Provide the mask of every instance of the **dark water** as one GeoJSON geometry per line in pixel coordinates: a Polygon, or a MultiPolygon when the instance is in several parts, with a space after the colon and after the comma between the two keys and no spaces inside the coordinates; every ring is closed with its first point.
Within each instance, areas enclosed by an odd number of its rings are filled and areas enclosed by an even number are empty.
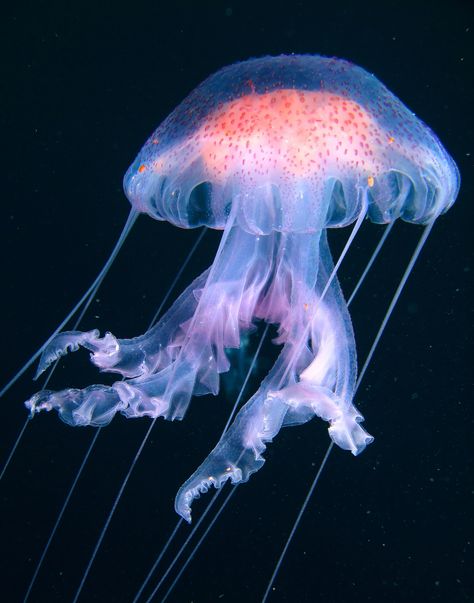
{"type": "MultiPolygon", "coordinates": [[[[373,72],[437,133],[460,167],[462,188],[456,205],[437,223],[379,347],[356,400],[376,441],[359,458],[335,449],[279,575],[270,602],[473,602],[472,460],[472,254],[473,200],[472,43],[473,12],[468,2],[434,3],[352,3],[350,7],[310,2],[248,4],[234,3],[178,3],[177,7],[135,3],[124,7],[44,3],[12,8],[2,15],[3,189],[1,216],[3,382],[41,344],[95,276],[119,233],[129,208],[121,190],[121,177],[149,133],[198,82],[223,65],[253,56],[295,51],[345,57],[373,72]]],[[[265,467],[236,493],[169,600],[175,602],[259,602],[303,497],[329,442],[324,424],[314,421],[302,427],[284,430],[267,450],[265,467]]],[[[224,424],[230,399],[196,399],[182,424],[158,423],[124,494],[85,587],[81,601],[129,602],[176,522],[172,504],[177,488],[211,450],[224,424]]],[[[1,601],[20,602],[56,516],[94,431],[65,427],[54,415],[41,415],[29,427],[1,487],[1,601]]],[[[148,424],[117,418],[102,434],[43,566],[31,601],[71,601],[105,517],[148,424]]],[[[142,332],[197,234],[141,218],[82,327],[109,330],[124,338],[142,332]]],[[[421,231],[418,227],[399,224],[352,310],[360,358],[367,351],[394,288],[421,231]]],[[[2,401],[2,453],[6,454],[26,417],[22,402],[38,388],[27,376],[2,401]]],[[[368,226],[357,242],[340,276],[348,294],[381,230],[368,226]]],[[[52,386],[85,385],[98,378],[82,353],[59,365],[52,386]]],[[[211,262],[219,236],[212,232],[187,270],[180,287],[211,262]]],[[[273,355],[268,345],[258,367],[264,372],[273,355]]],[[[333,249],[340,249],[343,239],[336,235],[333,249]]],[[[197,518],[205,505],[197,503],[193,512],[197,518]]]]}

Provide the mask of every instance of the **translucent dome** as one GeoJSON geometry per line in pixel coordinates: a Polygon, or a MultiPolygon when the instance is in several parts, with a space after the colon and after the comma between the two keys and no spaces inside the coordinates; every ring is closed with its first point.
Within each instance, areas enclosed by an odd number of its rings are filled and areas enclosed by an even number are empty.
{"type": "Polygon", "coordinates": [[[426,223],[445,211],[454,201],[459,185],[457,168],[433,132],[411,112],[372,75],[347,61],[316,56],[292,56],[248,60],[222,69],[204,81],[169,115],[148,140],[125,175],[124,189],[133,206],[155,218],[187,228],[202,225],[221,229],[233,207],[237,223],[250,233],[268,233],[274,230],[286,232],[313,232],[329,226],[343,226],[355,220],[364,206],[373,222],[387,223],[399,217],[411,222],[426,223]]]}

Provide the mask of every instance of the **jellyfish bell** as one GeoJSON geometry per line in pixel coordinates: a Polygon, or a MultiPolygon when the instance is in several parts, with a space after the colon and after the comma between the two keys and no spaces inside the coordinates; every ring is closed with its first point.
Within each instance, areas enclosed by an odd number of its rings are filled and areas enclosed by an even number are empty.
{"type": "Polygon", "coordinates": [[[377,223],[391,223],[398,218],[414,223],[430,224],[454,202],[460,184],[457,168],[434,134],[372,75],[345,61],[314,56],[280,56],[251,60],[224,68],[198,86],[153,133],[124,177],[124,188],[134,210],[185,228],[201,226],[224,230],[213,265],[188,286],[158,323],[144,335],[131,339],[118,339],[110,333],[70,331],[57,335],[43,352],[39,373],[65,352],[83,347],[91,351],[91,361],[101,370],[117,373],[123,377],[111,386],[94,385],[82,390],[41,391],[26,402],[31,413],[54,409],[70,425],[106,425],[118,411],[127,417],[183,419],[192,396],[219,393],[219,375],[231,368],[226,350],[240,347],[242,335],[254,330],[256,320],[277,325],[281,354],[255,394],[244,404],[211,453],[178,491],[175,506],[177,513],[190,522],[192,501],[212,486],[219,488],[229,479],[235,484],[245,481],[264,464],[264,450],[283,426],[301,424],[316,416],[329,423],[329,436],[334,443],[357,456],[373,439],[361,425],[363,418],[353,403],[357,371],[356,349],[350,316],[336,276],[342,256],[335,267],[328,247],[326,228],[355,224],[354,234],[366,217],[377,223]]]}
{"type": "Polygon", "coordinates": [[[251,60],[224,68],[200,84],[153,133],[125,175],[124,189],[133,206],[153,217],[184,227],[203,224],[216,228],[224,228],[231,205],[238,204],[237,223],[244,229],[257,234],[274,231],[311,232],[327,226],[343,226],[353,221],[360,212],[364,196],[369,195],[368,211],[371,219],[378,222],[388,222],[400,217],[412,222],[425,223],[435,218],[454,202],[459,184],[456,166],[434,134],[371,74],[346,61],[315,56],[280,56],[251,60]]]}

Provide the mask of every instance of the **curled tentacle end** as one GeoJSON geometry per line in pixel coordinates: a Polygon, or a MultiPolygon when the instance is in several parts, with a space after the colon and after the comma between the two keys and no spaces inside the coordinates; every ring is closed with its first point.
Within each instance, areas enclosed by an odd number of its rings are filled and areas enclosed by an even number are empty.
{"type": "Polygon", "coordinates": [[[57,392],[46,390],[42,390],[25,402],[25,406],[30,410],[30,417],[42,411],[56,410],[61,420],[72,426],[103,426],[108,424],[116,413],[124,411],[125,405],[114,388],[100,385],[94,385],[84,389],[68,389],[57,392]]]}
{"type": "Polygon", "coordinates": [[[234,485],[244,481],[241,469],[235,466],[229,465],[224,472],[216,476],[210,475],[204,478],[199,479],[197,471],[191,478],[185,482],[178,492],[175,501],[175,511],[190,524],[192,520],[191,515],[191,506],[193,501],[209,490],[212,485],[217,491],[230,479],[234,485]]]}
{"type": "Polygon", "coordinates": [[[333,442],[343,449],[349,451],[355,456],[359,455],[366,447],[374,441],[374,437],[369,434],[360,424],[364,419],[354,406],[350,405],[348,409],[333,420],[330,420],[330,426],[328,429],[329,434],[333,442]]]}
{"type": "Polygon", "coordinates": [[[68,331],[57,334],[46,346],[42,353],[34,379],[35,380],[54,362],[68,353],[77,351],[81,346],[86,347],[90,346],[92,342],[98,340],[100,335],[99,330],[95,329],[87,332],[75,331],[68,331]]]}

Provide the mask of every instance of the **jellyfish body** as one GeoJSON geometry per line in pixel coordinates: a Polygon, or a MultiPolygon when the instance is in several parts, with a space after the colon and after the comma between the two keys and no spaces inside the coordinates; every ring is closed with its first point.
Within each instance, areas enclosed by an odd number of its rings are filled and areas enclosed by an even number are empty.
{"type": "Polygon", "coordinates": [[[192,396],[219,393],[219,374],[231,369],[226,351],[241,346],[242,335],[255,329],[256,319],[278,325],[277,343],[283,345],[278,359],[251,399],[245,404],[209,456],[178,491],[175,508],[189,522],[192,501],[211,486],[218,488],[229,479],[235,484],[246,480],[263,465],[265,448],[283,426],[304,423],[316,415],[329,423],[329,436],[339,446],[357,455],[374,439],[361,427],[362,416],[353,404],[357,370],[356,347],[349,313],[336,277],[326,234],[327,227],[342,227],[367,216],[376,223],[388,223],[398,218],[422,224],[431,222],[454,202],[459,185],[457,168],[434,134],[373,76],[346,61],[315,56],[282,56],[251,60],[221,70],[198,86],[153,133],[127,172],[123,187],[134,209],[185,228],[204,225],[224,231],[213,265],[193,282],[152,329],[140,337],[124,340],[107,333],[73,331],[59,334],[43,352],[38,374],[61,355],[80,346],[90,350],[92,362],[101,370],[118,373],[124,378],[110,386],[96,385],[80,390],[42,391],[26,402],[32,413],[55,408],[63,420],[72,425],[106,425],[118,411],[127,417],[183,418],[192,396]]]}

